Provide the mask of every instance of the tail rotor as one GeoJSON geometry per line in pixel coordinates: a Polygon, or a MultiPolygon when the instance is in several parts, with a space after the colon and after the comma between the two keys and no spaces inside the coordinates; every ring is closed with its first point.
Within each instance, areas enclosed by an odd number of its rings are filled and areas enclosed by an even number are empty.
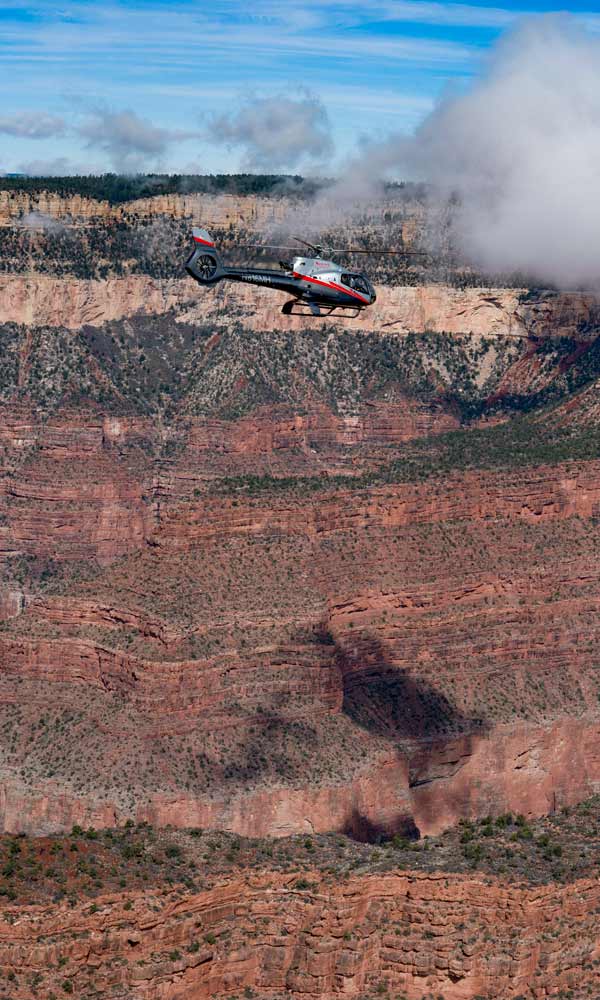
{"type": "Polygon", "coordinates": [[[195,246],[194,250],[186,262],[185,266],[187,273],[202,285],[209,285],[214,284],[222,278],[225,272],[222,266],[220,257],[211,236],[206,230],[194,227],[192,231],[193,238],[195,246]]]}

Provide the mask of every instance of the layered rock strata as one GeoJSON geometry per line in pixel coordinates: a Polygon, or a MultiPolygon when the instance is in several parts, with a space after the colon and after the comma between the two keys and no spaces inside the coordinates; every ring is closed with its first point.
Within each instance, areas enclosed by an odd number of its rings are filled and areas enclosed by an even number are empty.
{"type": "Polygon", "coordinates": [[[560,993],[583,998],[598,986],[597,962],[600,952],[596,914],[600,901],[598,881],[584,878],[569,885],[527,886],[478,875],[402,872],[351,877],[339,883],[310,871],[301,883],[295,876],[259,873],[235,876],[203,892],[160,891],[126,892],[98,897],[94,904],[35,906],[23,911],[6,906],[0,926],[0,969],[13,976],[9,993],[14,1000],[29,1000],[34,979],[45,993],[75,989],[78,997],[109,995],[119,1000],[202,1000],[252,990],[263,996],[317,997],[358,996],[372,990],[418,1000],[425,996],[442,996],[447,1000],[507,1000],[518,997],[540,1000],[560,993]]]}
{"type": "MultiPolygon", "coordinates": [[[[173,272],[144,257],[147,273],[85,281],[68,271],[84,239],[52,259],[62,278],[34,272],[0,277],[2,348],[0,443],[0,825],[7,830],[58,830],[77,822],[104,827],[129,818],[183,826],[194,824],[262,835],[336,828],[370,840],[401,832],[434,833],[461,817],[511,810],[538,814],[576,801],[600,787],[598,576],[597,518],[600,512],[600,465],[594,445],[599,314],[594,298],[510,289],[384,286],[373,309],[337,327],[280,315],[280,299],[264,289],[223,287],[203,292],[190,281],[148,276],[173,272]],[[541,438],[554,426],[571,435],[578,461],[539,447],[529,467],[507,447],[491,464],[477,429],[552,400],[562,405],[529,428],[541,438]],[[469,472],[451,457],[435,465],[413,442],[457,431],[461,441],[467,419],[475,437],[469,472]]],[[[3,193],[0,198],[7,248],[26,268],[28,240],[12,239],[10,227],[33,210],[75,227],[105,218],[104,248],[112,247],[113,224],[129,227],[122,255],[132,246],[133,208],[3,193]]],[[[283,201],[210,198],[211,217],[221,225],[277,222],[283,201]]],[[[206,198],[157,198],[134,207],[139,216],[207,217],[206,198]]],[[[44,269],[44,236],[31,239],[33,265],[44,269]]]]}
{"type": "MultiPolygon", "coordinates": [[[[220,194],[161,195],[115,205],[78,195],[62,196],[53,192],[0,191],[0,225],[15,225],[31,213],[41,216],[40,227],[44,224],[44,216],[69,224],[74,221],[80,224],[99,219],[117,222],[134,217],[138,220],[167,217],[171,218],[203,220],[223,227],[231,224],[265,226],[282,220],[289,210],[288,200],[281,198],[263,198],[246,195],[220,194]]],[[[35,228],[35,217],[27,222],[31,228],[35,228]]]]}
{"type": "MultiPolygon", "coordinates": [[[[318,329],[322,323],[297,316],[282,316],[281,306],[286,299],[285,294],[248,286],[221,284],[215,289],[201,289],[190,279],[158,279],[147,276],[109,277],[102,281],[32,274],[28,275],[0,275],[0,323],[13,323],[29,326],[55,326],[76,330],[87,324],[96,325],[141,314],[154,315],[174,310],[181,320],[196,323],[211,322],[217,327],[240,323],[252,330],[306,330],[307,324],[318,329]]],[[[379,289],[376,303],[357,318],[344,320],[343,329],[362,331],[409,333],[435,332],[480,337],[514,337],[518,339],[574,336],[593,337],[599,330],[596,299],[590,295],[543,295],[528,301],[523,290],[470,288],[462,290],[438,284],[415,286],[384,286],[379,289]]]]}
{"type": "Polygon", "coordinates": [[[48,725],[77,710],[71,751],[36,730],[25,761],[19,739],[5,760],[4,829],[57,830],[78,822],[100,825],[131,817],[162,823],[226,827],[251,836],[339,828],[367,837],[417,827],[423,833],[435,833],[459,818],[511,810],[537,814],[578,800],[600,787],[599,679],[595,667],[599,646],[596,518],[600,501],[598,465],[590,462],[507,473],[490,472],[349,492],[247,499],[215,496],[182,501],[161,484],[160,501],[140,501],[138,516],[128,520],[99,487],[76,499],[29,488],[36,513],[23,519],[10,502],[4,534],[18,550],[64,562],[95,559],[107,566],[80,579],[80,595],[7,597],[8,627],[0,636],[6,725],[13,726],[11,705],[28,702],[14,729],[24,735],[41,711],[48,725]],[[208,763],[197,770],[197,743],[208,730],[208,763]],[[249,754],[266,762],[243,778],[249,754]],[[102,761],[97,780],[88,773],[96,756],[102,761]],[[131,753],[139,771],[125,779],[131,753]]]}

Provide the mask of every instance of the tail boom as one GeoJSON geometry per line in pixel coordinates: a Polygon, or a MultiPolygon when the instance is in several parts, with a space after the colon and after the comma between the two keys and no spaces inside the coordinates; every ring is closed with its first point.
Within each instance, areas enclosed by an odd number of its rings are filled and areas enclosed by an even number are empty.
{"type": "Polygon", "coordinates": [[[302,290],[297,279],[285,272],[258,268],[238,267],[229,267],[223,264],[221,257],[211,236],[205,229],[194,228],[192,232],[195,248],[184,266],[188,274],[202,286],[211,286],[224,279],[236,282],[247,283],[276,289],[298,297],[302,290]]]}

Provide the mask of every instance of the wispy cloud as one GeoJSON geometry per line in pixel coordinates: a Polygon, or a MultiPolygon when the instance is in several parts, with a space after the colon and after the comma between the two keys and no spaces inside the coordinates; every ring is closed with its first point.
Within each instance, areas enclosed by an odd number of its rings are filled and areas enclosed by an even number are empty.
{"type": "Polygon", "coordinates": [[[246,165],[250,169],[274,170],[295,167],[303,161],[320,159],[333,153],[333,145],[330,134],[330,125],[326,110],[320,101],[307,93],[302,96],[289,98],[285,95],[247,100],[235,113],[212,118],[205,132],[213,143],[230,147],[240,147],[244,152],[246,165]]]}
{"type": "Polygon", "coordinates": [[[82,66],[91,57],[113,64],[118,71],[120,60],[131,54],[135,60],[130,69],[141,67],[148,72],[153,66],[188,67],[200,72],[215,55],[230,60],[233,53],[242,52],[250,63],[262,62],[265,75],[270,68],[264,61],[265,53],[279,59],[289,53],[305,56],[325,57],[334,62],[341,59],[370,58],[403,61],[428,69],[471,62],[478,53],[477,47],[464,43],[427,37],[391,36],[346,32],[330,21],[324,21],[320,32],[292,30],[287,7],[270,32],[256,22],[230,25],[217,21],[207,22],[186,11],[171,10],[148,17],[138,10],[114,9],[114,16],[105,8],[84,22],[52,23],[44,28],[21,29],[13,34],[10,45],[6,46],[6,37],[1,41],[3,61],[51,62],[82,66]]]}
{"type": "Polygon", "coordinates": [[[479,28],[504,28],[530,12],[511,8],[493,7],[456,3],[426,2],[422,0],[392,0],[392,2],[382,4],[380,16],[384,16],[387,20],[401,22],[411,22],[416,24],[456,26],[479,28]]]}
{"type": "Polygon", "coordinates": [[[172,143],[186,140],[199,136],[198,132],[189,132],[158,127],[130,110],[115,111],[104,108],[97,108],[90,112],[85,121],[77,127],[77,131],[85,141],[89,149],[105,152],[116,170],[127,172],[136,171],[159,165],[160,160],[166,153],[172,143]]]}
{"type": "MultiPolygon", "coordinates": [[[[0,116],[0,133],[20,139],[34,140],[62,139],[67,136],[83,139],[87,149],[104,153],[114,170],[130,172],[157,168],[173,144],[200,137],[200,131],[161,128],[130,110],[114,110],[101,106],[88,109],[83,116],[78,112],[68,123],[65,118],[44,113],[26,112],[0,116]]],[[[73,172],[81,172],[63,156],[28,161],[26,172],[38,174],[43,167],[48,174],[55,174],[68,168],[73,172]]]]}
{"type": "MultiPolygon", "coordinates": [[[[179,144],[197,136],[190,126],[201,115],[215,118],[240,138],[243,124],[235,122],[240,92],[258,94],[261,101],[298,99],[298,86],[308,83],[330,116],[332,138],[344,154],[350,153],[358,135],[414,128],[449,81],[463,80],[477,74],[488,45],[502,31],[527,12],[527,5],[498,0],[495,5],[424,0],[279,0],[214,0],[200,5],[196,0],[111,0],[95,3],[84,0],[8,0],[0,10],[0,90],[11,113],[11,97],[21,113],[0,115],[0,131],[5,137],[2,153],[16,165],[28,159],[27,145],[34,137],[49,160],[67,156],[79,162],[82,143],[91,155],[116,169],[138,169],[150,164],[179,165],[179,144]],[[119,109],[83,119],[61,95],[79,94],[89,107],[119,109]],[[65,130],[60,133],[59,119],[65,119],[65,130]]],[[[252,159],[249,143],[238,141],[233,156],[222,147],[202,148],[202,155],[231,170],[252,159]]],[[[600,27],[597,13],[581,15],[592,28],[600,27]]],[[[287,120],[283,115],[276,127],[284,132],[287,120]]],[[[536,0],[534,8],[553,8],[536,0]]],[[[190,149],[191,158],[201,150],[190,149]]]]}
{"type": "Polygon", "coordinates": [[[64,134],[66,126],[63,118],[42,112],[26,112],[0,115],[0,133],[9,136],[33,139],[46,139],[64,134]]]}
{"type": "Polygon", "coordinates": [[[103,172],[103,168],[98,164],[87,162],[83,163],[74,161],[67,157],[55,157],[46,159],[42,158],[24,160],[18,164],[18,170],[31,176],[42,176],[46,177],[57,176],[73,176],[94,173],[99,174],[103,172]]]}
{"type": "MultiPolygon", "coordinates": [[[[334,23],[340,26],[356,27],[384,21],[422,25],[439,25],[480,28],[503,28],[530,11],[515,9],[511,3],[506,7],[490,7],[474,4],[431,2],[424,0],[372,0],[367,4],[354,3],[348,0],[292,0],[285,6],[286,14],[291,20],[296,31],[305,21],[312,28],[330,26],[334,23]]],[[[264,15],[276,20],[281,14],[281,6],[274,0],[259,0],[257,7],[264,15]]]]}

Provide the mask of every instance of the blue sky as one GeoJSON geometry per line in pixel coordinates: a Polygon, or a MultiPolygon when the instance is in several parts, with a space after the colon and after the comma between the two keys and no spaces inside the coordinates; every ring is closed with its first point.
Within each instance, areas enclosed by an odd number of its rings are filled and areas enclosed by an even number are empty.
{"type": "MultiPolygon", "coordinates": [[[[437,3],[418,0],[284,0],[153,0],[25,2],[7,0],[0,10],[0,86],[4,99],[0,117],[0,171],[28,168],[103,170],[118,167],[206,172],[239,170],[249,161],[243,145],[220,146],[204,133],[213,116],[244,116],[245,101],[286,98],[319,101],[327,120],[335,151],[309,162],[296,156],[289,169],[334,171],[362,137],[380,139],[392,132],[414,130],[446,88],[466,86],[499,35],[520,19],[562,9],[552,4],[437,3]],[[123,147],[133,141],[131,157],[123,147]]],[[[569,10],[593,32],[600,32],[600,7],[585,3],[569,4],[569,10]]]]}

